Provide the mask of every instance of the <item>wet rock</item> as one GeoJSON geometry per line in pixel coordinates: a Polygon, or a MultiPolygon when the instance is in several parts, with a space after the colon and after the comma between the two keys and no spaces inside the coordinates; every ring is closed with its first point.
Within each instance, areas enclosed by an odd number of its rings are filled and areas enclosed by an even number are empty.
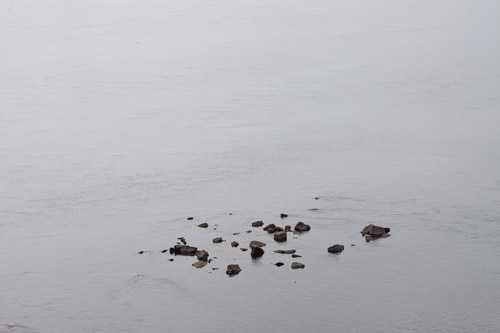
{"type": "Polygon", "coordinates": [[[275,266],[280,267],[284,265],[284,263],[282,262],[278,262],[274,264],[275,266]]]}
{"type": "Polygon", "coordinates": [[[260,227],[264,225],[263,221],[254,221],[256,222],[252,222],[252,227],[260,227]]]}
{"type": "Polygon", "coordinates": [[[215,267],[213,268],[212,269],[212,270],[216,270],[220,269],[215,267]]]}
{"type": "Polygon", "coordinates": [[[273,228],[273,229],[277,227],[273,224],[269,224],[262,229],[265,231],[267,231],[269,229],[273,228]]]}
{"type": "Polygon", "coordinates": [[[187,220],[193,220],[195,218],[193,217],[188,217],[187,220]]]}
{"type": "Polygon", "coordinates": [[[170,252],[171,254],[180,255],[187,255],[194,256],[196,253],[197,249],[198,248],[185,245],[176,245],[172,248],[170,248],[170,252]]]}
{"type": "Polygon", "coordinates": [[[296,254],[292,254],[292,258],[296,258],[301,257],[303,256],[296,254]]]}
{"type": "Polygon", "coordinates": [[[298,222],[294,229],[295,231],[300,232],[309,231],[311,229],[310,226],[302,222],[298,222]]]}
{"type": "Polygon", "coordinates": [[[142,255],[143,253],[144,255],[145,251],[139,251],[138,254],[142,255]]]}
{"type": "Polygon", "coordinates": [[[219,243],[223,242],[223,238],[221,237],[217,237],[213,239],[213,243],[219,243]]]}
{"type": "Polygon", "coordinates": [[[291,226],[289,225],[285,225],[284,230],[284,231],[289,232],[291,232],[291,226]]]}
{"type": "Polygon", "coordinates": [[[161,251],[161,253],[165,253],[169,251],[168,249],[165,249],[161,251]]]}
{"type": "Polygon", "coordinates": [[[197,262],[192,264],[193,267],[197,268],[201,268],[207,265],[207,262],[203,261],[199,261],[197,262]]]}
{"type": "Polygon", "coordinates": [[[248,230],[247,233],[251,233],[252,231],[253,230],[248,230]]]}
{"type": "Polygon", "coordinates": [[[305,268],[305,265],[301,263],[297,262],[293,262],[291,266],[292,269],[301,269],[305,268]]]}
{"type": "Polygon", "coordinates": [[[277,250],[273,251],[276,253],[285,254],[293,254],[297,251],[295,250],[291,249],[293,250],[277,250]]]}
{"type": "Polygon", "coordinates": [[[249,243],[249,247],[251,248],[256,247],[262,247],[266,246],[266,243],[265,243],[258,241],[254,240],[249,243]]]}
{"type": "Polygon", "coordinates": [[[200,261],[202,261],[206,262],[208,260],[209,254],[207,251],[203,250],[196,252],[197,259],[200,261]]]}
{"type": "Polygon", "coordinates": [[[231,242],[231,246],[234,247],[238,247],[239,245],[240,244],[236,241],[232,241],[234,242],[231,242]]]}
{"type": "Polygon", "coordinates": [[[344,249],[344,245],[336,244],[335,245],[328,247],[328,252],[333,253],[339,253],[343,251],[344,249]]]}
{"type": "Polygon", "coordinates": [[[266,230],[269,234],[273,234],[276,230],[275,228],[270,228],[266,230]]]}
{"type": "Polygon", "coordinates": [[[365,236],[365,240],[368,242],[377,238],[385,237],[389,237],[390,228],[386,228],[378,226],[371,224],[367,225],[369,226],[365,226],[361,232],[362,235],[365,236]],[[371,236],[369,237],[366,236],[371,236]]]}
{"type": "Polygon", "coordinates": [[[264,250],[260,247],[256,246],[251,249],[251,257],[253,258],[257,258],[263,256],[264,252],[264,250]]]}
{"type": "Polygon", "coordinates": [[[244,252],[248,250],[247,248],[240,248],[240,250],[244,252]]]}
{"type": "Polygon", "coordinates": [[[241,272],[241,269],[238,264],[231,264],[227,266],[226,274],[230,276],[238,274],[241,272]]]}
{"type": "Polygon", "coordinates": [[[208,263],[211,263],[213,260],[214,259],[208,259],[208,263]]]}
{"type": "Polygon", "coordinates": [[[307,209],[310,211],[319,211],[319,208],[309,208],[311,209],[307,209]]]}
{"type": "Polygon", "coordinates": [[[175,259],[172,258],[168,259],[168,261],[173,262],[174,260],[175,259]]]}
{"type": "Polygon", "coordinates": [[[274,230],[274,232],[281,232],[285,230],[281,227],[277,226],[276,227],[274,230]]]}
{"type": "Polygon", "coordinates": [[[239,235],[240,233],[239,232],[235,232],[235,233],[232,234],[234,235],[239,235]]]}
{"type": "Polygon", "coordinates": [[[202,223],[198,225],[198,227],[203,228],[208,228],[208,223],[202,223]]]}
{"type": "Polygon", "coordinates": [[[320,199],[319,195],[318,197],[315,197],[315,200],[319,200],[320,199]]]}
{"type": "Polygon", "coordinates": [[[289,216],[287,214],[281,213],[280,216],[282,218],[286,218],[289,216]]]}
{"type": "Polygon", "coordinates": [[[356,246],[356,244],[351,244],[351,248],[352,247],[356,246]]]}
{"type": "Polygon", "coordinates": [[[283,242],[287,241],[287,233],[284,231],[280,231],[282,232],[276,232],[274,235],[274,240],[278,242],[283,242]]]}
{"type": "Polygon", "coordinates": [[[183,237],[176,238],[182,242],[182,244],[186,245],[186,241],[184,237],[183,237]]]}

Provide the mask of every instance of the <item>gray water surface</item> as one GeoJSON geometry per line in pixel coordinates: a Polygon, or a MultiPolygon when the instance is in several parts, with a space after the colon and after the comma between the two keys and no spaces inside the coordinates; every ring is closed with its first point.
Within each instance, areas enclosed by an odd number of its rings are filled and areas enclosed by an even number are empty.
{"type": "Polygon", "coordinates": [[[500,111],[500,2],[493,0],[269,1],[49,0],[31,1],[3,0],[0,11],[0,332],[500,332],[500,111]],[[191,267],[195,259],[178,257],[171,263],[161,251],[173,245],[180,236],[218,258],[202,270],[191,267]],[[277,245],[261,228],[245,234],[254,220],[283,225],[303,221],[313,226],[310,232],[277,245]],[[391,237],[366,244],[358,232],[369,222],[392,228],[391,237]],[[245,247],[253,238],[268,243],[265,256],[258,260],[228,245],[234,239],[245,247]],[[272,253],[277,248],[298,250],[305,270],[290,270],[291,257],[272,253]],[[243,270],[238,276],[227,278],[224,267],[237,262],[243,270]],[[327,254],[327,247],[337,243],[347,246],[341,255],[327,254]],[[227,242],[213,245],[211,239],[221,235],[227,242]],[[203,221],[212,225],[206,231],[195,227],[203,221]],[[278,260],[286,263],[280,269],[271,264],[278,260]],[[291,216],[281,221],[280,212],[291,216]]]}

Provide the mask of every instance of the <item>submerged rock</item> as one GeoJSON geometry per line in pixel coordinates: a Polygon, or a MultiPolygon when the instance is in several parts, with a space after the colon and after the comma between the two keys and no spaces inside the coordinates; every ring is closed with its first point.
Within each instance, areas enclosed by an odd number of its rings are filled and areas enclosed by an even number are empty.
{"type": "Polygon", "coordinates": [[[273,251],[276,253],[285,254],[293,254],[297,251],[293,249],[291,250],[277,250],[273,251]]]}
{"type": "Polygon", "coordinates": [[[231,264],[227,266],[226,274],[230,276],[238,274],[241,272],[241,269],[238,264],[231,264]]]}
{"type": "Polygon", "coordinates": [[[264,250],[260,247],[256,246],[251,249],[251,257],[253,258],[257,258],[263,256],[264,252],[264,250]]]}
{"type": "Polygon", "coordinates": [[[292,269],[301,269],[305,268],[305,265],[301,263],[297,262],[293,262],[291,266],[292,269]]]}
{"type": "Polygon", "coordinates": [[[203,228],[208,228],[208,223],[202,223],[198,225],[198,227],[203,228]]]}
{"type": "Polygon", "coordinates": [[[310,226],[302,222],[298,222],[295,227],[294,230],[298,232],[301,232],[308,231],[312,228],[310,226]]]}
{"type": "Polygon", "coordinates": [[[328,252],[333,253],[339,253],[343,251],[344,249],[344,245],[336,244],[332,246],[331,245],[328,249],[328,252]]]}
{"type": "Polygon", "coordinates": [[[207,262],[205,261],[199,261],[197,262],[192,264],[193,267],[197,268],[201,268],[207,265],[207,262]]]}
{"type": "Polygon", "coordinates": [[[213,239],[213,243],[219,243],[223,242],[223,238],[221,237],[217,237],[213,239]]]}
{"type": "Polygon", "coordinates": [[[262,247],[266,246],[266,243],[265,243],[258,241],[254,241],[256,240],[249,242],[249,246],[250,248],[257,247],[262,247]]]}
{"type": "Polygon", "coordinates": [[[263,221],[256,221],[251,223],[252,227],[260,227],[264,225],[263,221]]]}
{"type": "Polygon", "coordinates": [[[283,242],[287,241],[287,232],[283,231],[279,232],[276,232],[274,235],[274,240],[278,242],[283,242]]]}
{"type": "Polygon", "coordinates": [[[234,242],[231,242],[231,246],[234,247],[238,247],[239,245],[240,244],[236,241],[232,241],[234,242]]]}

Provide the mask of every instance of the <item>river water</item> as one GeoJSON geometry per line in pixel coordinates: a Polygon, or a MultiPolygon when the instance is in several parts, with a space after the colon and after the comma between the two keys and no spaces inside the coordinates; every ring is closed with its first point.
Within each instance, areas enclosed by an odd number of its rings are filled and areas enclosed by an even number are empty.
{"type": "Polygon", "coordinates": [[[500,109],[500,2],[495,0],[267,1],[134,0],[36,1],[3,0],[0,11],[0,332],[500,332],[500,109]],[[313,229],[280,245],[262,230],[249,227],[256,220],[283,225],[306,221],[313,229]],[[202,269],[190,267],[195,259],[161,254],[181,237],[218,258],[202,269]],[[369,222],[391,228],[391,237],[366,243],[359,232],[369,222]],[[244,247],[253,239],[267,242],[265,255],[257,260],[228,244],[235,239],[244,247]],[[231,278],[225,275],[226,265],[238,262],[243,272],[231,278]],[[326,248],[337,243],[346,245],[340,256],[327,253],[326,248]],[[302,258],[272,253],[277,249],[296,249],[302,258]],[[291,270],[291,261],[304,262],[305,270],[291,270]],[[211,239],[221,235],[227,242],[212,245],[211,239]],[[208,229],[195,228],[201,221],[211,224],[208,229]],[[271,264],[279,261],[286,263],[281,269],[271,264]],[[281,221],[280,212],[291,216],[281,221]]]}

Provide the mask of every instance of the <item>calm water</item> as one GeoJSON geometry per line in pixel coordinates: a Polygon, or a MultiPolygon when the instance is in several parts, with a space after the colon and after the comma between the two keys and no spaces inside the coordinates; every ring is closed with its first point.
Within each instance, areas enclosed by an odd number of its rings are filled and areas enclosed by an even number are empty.
{"type": "Polygon", "coordinates": [[[3,0],[0,11],[0,332],[455,332],[500,332],[500,111],[500,2],[495,0],[269,1],[132,0],[86,1],[47,0],[35,1],[3,0]],[[304,221],[312,226],[311,232],[279,245],[261,230],[245,233],[256,219],[283,225],[304,221]],[[172,262],[160,251],[173,245],[179,236],[219,258],[203,269],[191,268],[192,258],[177,258],[172,262]],[[392,237],[366,244],[358,232],[371,222],[392,228],[392,237]],[[268,243],[264,257],[253,262],[247,253],[229,247],[233,239],[245,246],[254,238],[268,243]],[[271,252],[276,248],[297,249],[305,270],[290,270],[291,257],[271,252]],[[243,272],[231,279],[224,274],[229,263],[239,263],[243,272]],[[325,248],[338,242],[347,246],[342,255],[329,255],[325,248]],[[222,236],[229,242],[212,245],[212,237],[222,236]],[[203,221],[212,225],[207,231],[194,227],[203,221]],[[270,264],[278,260],[286,263],[281,269],[270,264]],[[291,215],[286,221],[278,219],[281,212],[291,215]]]}

